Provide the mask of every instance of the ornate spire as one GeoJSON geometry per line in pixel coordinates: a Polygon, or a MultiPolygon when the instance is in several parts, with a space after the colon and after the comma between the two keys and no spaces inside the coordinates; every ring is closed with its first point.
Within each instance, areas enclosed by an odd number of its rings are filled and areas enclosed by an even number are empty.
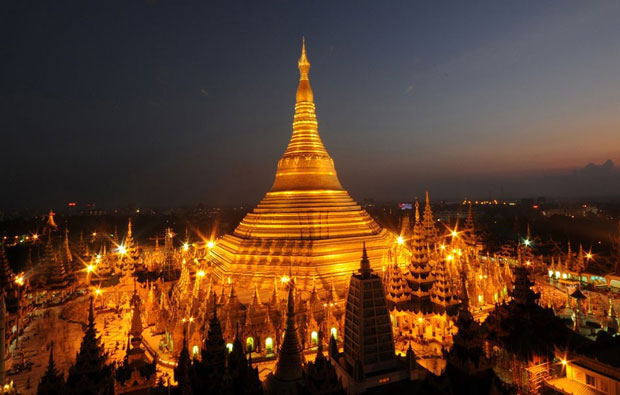
{"type": "Polygon", "coordinates": [[[4,244],[3,242],[0,242],[0,288],[5,290],[12,280],[13,274],[6,256],[4,244]]]}
{"type": "Polygon", "coordinates": [[[300,343],[297,331],[295,319],[294,292],[294,281],[290,280],[289,284],[287,308],[287,319],[284,337],[280,351],[278,361],[275,370],[274,376],[277,380],[290,382],[303,379],[303,366],[302,347],[300,343]]]}
{"type": "Polygon", "coordinates": [[[307,58],[304,39],[302,46],[302,53],[298,63],[300,78],[296,96],[295,112],[293,124],[293,134],[286,150],[281,160],[279,161],[275,179],[271,192],[287,191],[328,190],[342,191],[343,189],[338,179],[332,158],[328,154],[319,136],[313,94],[309,79],[310,63],[307,58]]]}
{"type": "Polygon", "coordinates": [[[63,252],[64,256],[63,257],[63,261],[67,268],[70,268],[72,263],[73,259],[71,251],[69,244],[69,239],[68,235],[69,231],[67,226],[65,226],[65,235],[63,243],[63,247],[64,251],[63,252]]]}
{"type": "Polygon", "coordinates": [[[366,245],[364,241],[363,246],[363,252],[362,257],[360,262],[360,266],[359,273],[363,276],[367,276],[371,274],[372,270],[370,266],[370,262],[367,254],[366,245]]]}
{"type": "Polygon", "coordinates": [[[59,371],[56,367],[53,355],[54,345],[53,341],[50,344],[50,350],[47,369],[41,379],[37,389],[37,395],[46,395],[59,394],[63,392],[64,382],[63,373],[59,371]]]}
{"type": "Polygon", "coordinates": [[[97,331],[95,327],[94,310],[94,298],[90,297],[90,303],[88,321],[85,332],[75,364],[69,368],[69,375],[67,379],[67,387],[68,393],[109,393],[112,389],[113,384],[112,369],[111,365],[106,364],[107,357],[100,339],[97,335],[97,331]]]}
{"type": "Polygon", "coordinates": [[[55,231],[58,228],[56,224],[54,219],[55,213],[50,208],[46,225],[49,229],[50,231],[53,230],[55,231]]]}
{"type": "Polygon", "coordinates": [[[207,336],[205,340],[205,346],[202,352],[202,359],[203,363],[210,368],[216,369],[221,373],[223,373],[226,361],[226,357],[228,353],[225,345],[225,341],[222,334],[221,324],[217,316],[217,297],[214,291],[212,295],[213,311],[212,317],[210,318],[207,336]]]}
{"type": "Polygon", "coordinates": [[[422,223],[424,232],[424,236],[427,241],[433,248],[437,238],[437,230],[435,227],[432,211],[430,203],[429,193],[427,189],[425,192],[425,206],[423,214],[423,218],[422,223]]]}

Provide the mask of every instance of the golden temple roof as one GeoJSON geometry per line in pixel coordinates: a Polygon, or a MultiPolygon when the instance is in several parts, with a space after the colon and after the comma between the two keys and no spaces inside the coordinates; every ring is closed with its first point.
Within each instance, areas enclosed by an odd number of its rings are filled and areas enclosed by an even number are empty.
{"type": "Polygon", "coordinates": [[[334,279],[340,287],[349,280],[349,274],[359,267],[359,252],[365,242],[371,267],[377,267],[386,249],[395,242],[395,236],[380,227],[360,205],[356,203],[341,185],[332,160],[320,139],[313,95],[308,76],[310,66],[304,42],[298,64],[300,76],[296,97],[292,136],[286,150],[278,163],[275,179],[271,189],[254,209],[245,216],[233,233],[223,236],[210,253],[215,269],[215,273],[220,279],[233,277],[245,299],[252,300],[251,283],[257,284],[259,293],[267,295],[275,278],[290,275],[289,271],[293,268],[300,288],[309,291],[316,277],[319,291],[328,292],[329,285],[334,279]]]}
{"type": "Polygon", "coordinates": [[[284,155],[279,162],[274,183],[270,191],[321,190],[343,190],[337,176],[333,161],[327,152],[319,136],[313,94],[309,79],[310,63],[307,58],[304,39],[301,56],[298,62],[300,77],[296,95],[295,111],[293,123],[293,134],[284,155]]]}

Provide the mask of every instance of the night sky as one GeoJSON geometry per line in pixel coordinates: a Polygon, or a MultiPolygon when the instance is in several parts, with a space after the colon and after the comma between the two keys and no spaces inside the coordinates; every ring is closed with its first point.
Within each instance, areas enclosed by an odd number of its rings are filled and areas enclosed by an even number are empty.
{"type": "Polygon", "coordinates": [[[14,0],[0,4],[2,40],[0,70],[0,164],[2,171],[0,208],[61,208],[71,200],[110,208],[127,205],[236,204],[257,202],[272,184],[276,165],[290,138],[302,35],[306,37],[321,137],[334,160],[342,183],[359,202],[366,197],[396,201],[423,195],[426,187],[434,198],[558,196],[620,195],[620,1],[542,1],[434,2],[324,1],[224,1],[220,2],[120,1],[31,2],[14,0]]]}

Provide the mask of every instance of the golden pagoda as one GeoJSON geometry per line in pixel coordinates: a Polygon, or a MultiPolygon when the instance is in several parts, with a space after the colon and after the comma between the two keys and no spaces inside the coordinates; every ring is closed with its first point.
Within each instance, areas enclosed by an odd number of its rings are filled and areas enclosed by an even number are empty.
{"type": "Polygon", "coordinates": [[[310,65],[303,42],[301,57],[298,62],[300,77],[296,98],[292,137],[284,154],[278,163],[275,180],[271,189],[253,211],[247,214],[232,234],[224,235],[209,253],[216,277],[226,280],[230,278],[237,284],[242,284],[236,289],[248,291],[248,299],[256,284],[261,294],[270,291],[275,278],[285,280],[290,275],[295,276],[298,289],[309,293],[315,279],[318,292],[326,293],[333,279],[342,294],[351,274],[357,269],[360,251],[365,242],[372,267],[380,268],[383,257],[396,240],[394,235],[381,227],[352,199],[340,183],[332,159],[327,152],[319,135],[313,95],[309,80],[310,65]]]}

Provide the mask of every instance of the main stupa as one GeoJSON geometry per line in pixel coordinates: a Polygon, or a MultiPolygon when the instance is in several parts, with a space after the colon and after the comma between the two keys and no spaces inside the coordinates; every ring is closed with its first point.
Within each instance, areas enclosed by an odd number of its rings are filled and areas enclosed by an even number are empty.
{"type": "Polygon", "coordinates": [[[350,276],[358,267],[360,251],[365,243],[372,266],[380,269],[383,258],[396,239],[394,235],[381,227],[352,199],[340,183],[332,160],[325,148],[319,135],[313,95],[309,80],[310,64],[307,57],[304,42],[298,63],[300,78],[297,90],[292,136],[287,148],[278,164],[273,186],[254,210],[246,215],[234,232],[221,237],[209,255],[215,275],[221,280],[232,280],[240,297],[251,295],[256,284],[261,295],[265,295],[273,289],[274,282],[291,274],[295,277],[297,289],[309,291],[315,286],[321,297],[333,286],[341,295],[350,276]]]}

